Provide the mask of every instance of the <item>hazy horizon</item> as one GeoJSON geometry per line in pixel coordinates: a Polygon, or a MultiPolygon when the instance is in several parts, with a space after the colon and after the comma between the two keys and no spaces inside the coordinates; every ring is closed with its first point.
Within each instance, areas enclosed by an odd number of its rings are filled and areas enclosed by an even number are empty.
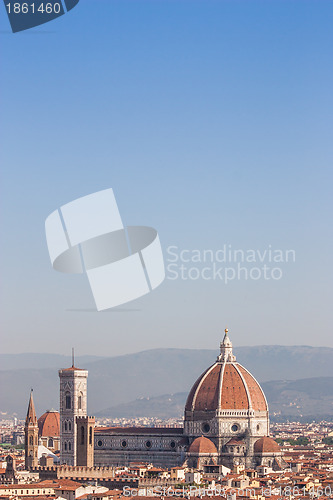
{"type": "MultiPolygon", "coordinates": [[[[219,352],[219,348],[209,347],[200,348],[198,347],[174,347],[170,346],[162,347],[149,348],[136,351],[130,351],[122,353],[115,354],[109,353],[111,354],[88,353],[84,353],[75,354],[75,358],[87,357],[108,358],[124,356],[136,354],[143,352],[149,351],[162,350],[206,350],[219,352]]],[[[317,345],[301,344],[255,344],[251,345],[245,345],[233,346],[235,351],[237,348],[258,347],[306,347],[322,349],[333,349],[332,346],[317,345]]],[[[42,355],[46,355],[63,356],[71,359],[71,353],[37,351],[13,352],[5,352],[1,351],[0,355],[8,355],[17,356],[31,354],[42,355]]]]}

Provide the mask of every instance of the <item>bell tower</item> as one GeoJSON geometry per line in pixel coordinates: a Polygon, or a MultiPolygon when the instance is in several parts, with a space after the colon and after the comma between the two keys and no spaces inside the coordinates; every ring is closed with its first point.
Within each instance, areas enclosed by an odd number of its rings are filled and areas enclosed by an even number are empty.
{"type": "Polygon", "coordinates": [[[83,369],[76,368],[74,365],[74,354],[73,357],[72,367],[59,370],[60,386],[60,462],[68,465],[77,466],[77,432],[76,417],[86,417],[87,413],[87,383],[88,371],[83,369]]]}
{"type": "Polygon", "coordinates": [[[33,390],[31,390],[28,408],[25,424],[25,468],[28,470],[38,466],[38,426],[36,414],[34,405],[33,396],[33,390]]]}

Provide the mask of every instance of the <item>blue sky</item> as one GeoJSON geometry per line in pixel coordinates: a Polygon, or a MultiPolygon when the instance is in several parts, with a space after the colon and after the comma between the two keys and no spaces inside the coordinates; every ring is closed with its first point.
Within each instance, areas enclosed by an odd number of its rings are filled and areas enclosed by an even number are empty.
{"type": "Polygon", "coordinates": [[[111,355],[158,347],[217,348],[226,324],[235,345],[274,344],[303,344],[332,346],[332,270],[332,104],[333,10],[330,1],[244,1],[81,0],[77,7],[64,16],[38,28],[12,35],[4,8],[1,12],[2,76],[1,81],[1,210],[2,352],[69,352],[73,344],[78,352],[111,355]],[[241,249],[295,249],[296,262],[283,265],[282,280],[234,280],[227,285],[219,280],[167,280],[152,293],[119,309],[103,313],[92,312],[93,302],[85,277],[56,273],[50,265],[43,226],[48,214],[70,200],[112,186],[125,225],[151,225],[158,230],[165,254],[168,246],[175,245],[182,249],[220,249],[225,243],[241,249]]]}

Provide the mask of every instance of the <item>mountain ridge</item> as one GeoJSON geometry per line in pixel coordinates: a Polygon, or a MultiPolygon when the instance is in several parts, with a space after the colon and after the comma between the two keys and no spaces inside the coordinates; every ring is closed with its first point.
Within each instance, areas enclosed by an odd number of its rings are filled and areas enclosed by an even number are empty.
{"type": "MultiPolygon", "coordinates": [[[[271,419],[287,417],[316,417],[329,415],[333,416],[333,377],[316,377],[291,381],[282,380],[263,382],[261,385],[267,398],[270,411],[271,419]]],[[[150,398],[138,398],[131,402],[110,407],[96,413],[96,417],[121,418],[145,417],[168,418],[178,418],[182,416],[188,393],[186,392],[171,394],[166,394],[150,398]]]]}
{"type": "MultiPolygon", "coordinates": [[[[141,351],[137,353],[111,357],[76,357],[76,364],[85,359],[86,363],[82,366],[89,371],[88,384],[88,392],[89,412],[96,413],[108,407],[132,401],[139,397],[152,397],[171,393],[188,392],[195,381],[202,372],[215,362],[219,350],[201,349],[160,348],[141,351]]],[[[272,380],[289,379],[294,380],[309,377],[323,377],[332,375],[333,348],[304,346],[265,345],[261,346],[238,347],[234,349],[238,362],[246,367],[260,383],[272,380]]],[[[58,408],[59,390],[58,368],[71,365],[71,356],[61,356],[61,366],[52,366],[59,362],[56,356],[51,363],[49,358],[42,360],[43,368],[39,368],[35,359],[33,368],[23,368],[19,362],[22,358],[11,358],[10,369],[0,371],[0,412],[17,413],[21,418],[26,412],[27,400],[31,386],[35,392],[35,403],[40,415],[48,408],[58,408]]],[[[3,362],[5,354],[0,359],[2,369],[4,366],[3,362]]]]}

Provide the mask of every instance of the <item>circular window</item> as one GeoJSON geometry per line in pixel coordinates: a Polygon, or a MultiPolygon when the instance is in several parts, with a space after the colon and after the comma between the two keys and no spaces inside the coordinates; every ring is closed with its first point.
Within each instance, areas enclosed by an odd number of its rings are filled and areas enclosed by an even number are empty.
{"type": "Polygon", "coordinates": [[[127,447],[127,441],[125,440],[123,440],[121,444],[122,447],[125,448],[127,447]]]}
{"type": "Polygon", "coordinates": [[[237,424],[233,424],[231,428],[232,432],[237,432],[239,429],[239,425],[237,424]]]}
{"type": "Polygon", "coordinates": [[[100,439],[97,443],[97,444],[100,448],[103,444],[103,443],[100,439]]]}
{"type": "Polygon", "coordinates": [[[171,441],[170,446],[170,447],[174,449],[176,447],[176,443],[173,441],[171,441]]]}
{"type": "Polygon", "coordinates": [[[149,441],[145,441],[147,442],[145,443],[147,448],[151,448],[152,444],[151,441],[147,440],[149,441]]]}
{"type": "Polygon", "coordinates": [[[204,423],[202,426],[202,429],[204,433],[208,433],[210,430],[210,425],[208,423],[204,423]]]}

